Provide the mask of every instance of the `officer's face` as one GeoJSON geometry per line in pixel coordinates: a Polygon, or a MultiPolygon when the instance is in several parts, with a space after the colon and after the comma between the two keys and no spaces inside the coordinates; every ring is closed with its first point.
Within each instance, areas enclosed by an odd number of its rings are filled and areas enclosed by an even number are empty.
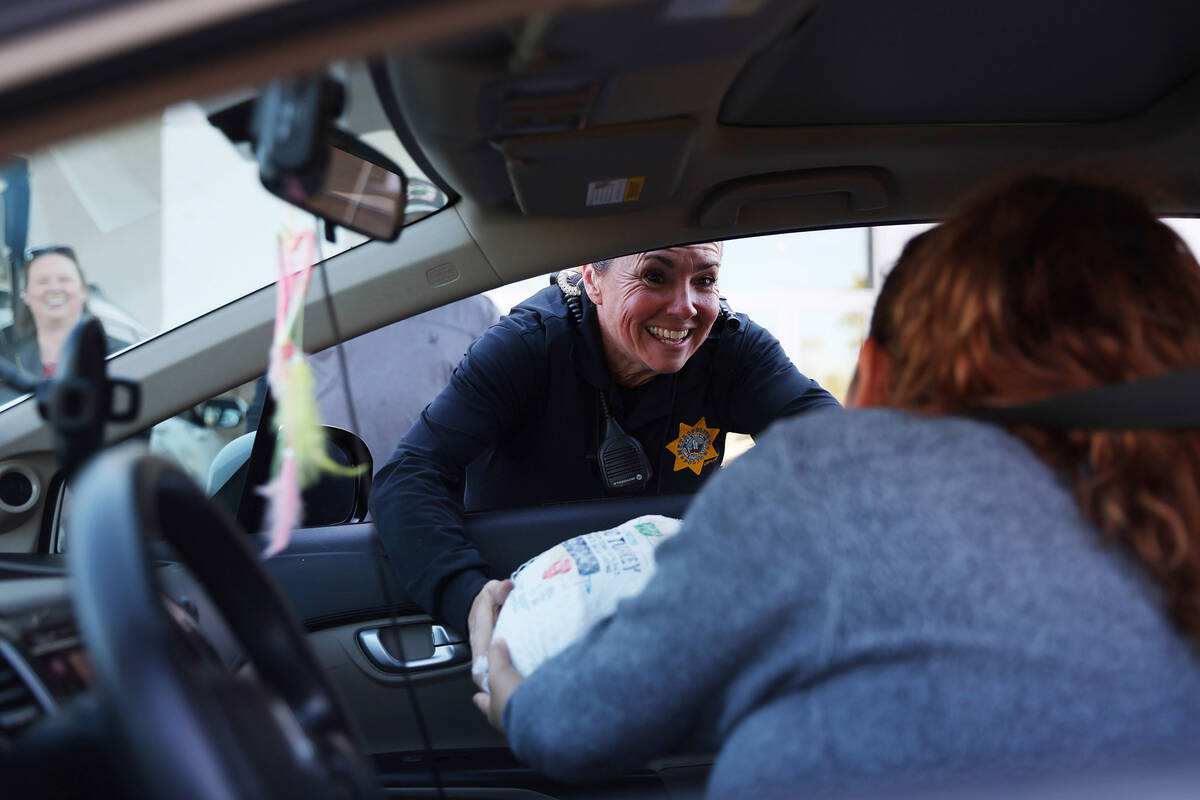
{"type": "Polygon", "coordinates": [[[718,242],[650,251],[616,259],[602,273],[589,266],[584,269],[586,289],[597,307],[607,360],[618,385],[635,386],[646,382],[658,374],[673,373],[681,369],[707,337],[719,313],[717,280],[722,252],[722,245],[718,242]]]}

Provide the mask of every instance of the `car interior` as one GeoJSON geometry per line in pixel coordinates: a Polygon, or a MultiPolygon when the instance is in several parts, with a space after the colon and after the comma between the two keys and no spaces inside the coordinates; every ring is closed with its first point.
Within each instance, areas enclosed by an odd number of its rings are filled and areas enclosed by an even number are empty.
{"type": "MultiPolygon", "coordinates": [[[[237,120],[277,77],[333,76],[352,105],[338,126],[350,132],[388,130],[410,159],[399,165],[430,202],[395,235],[356,239],[320,263],[307,299],[304,347],[309,353],[486,290],[591,261],[663,246],[790,232],[934,222],[978,183],[1020,171],[1071,169],[1151,186],[1161,215],[1188,218],[1200,212],[1200,51],[1193,44],[1200,6],[1183,0],[1148,3],[918,0],[594,0],[590,2],[255,2],[251,3],[95,2],[72,9],[22,0],[0,16],[0,151],[18,155],[191,100],[236,145],[237,120]]],[[[250,397],[265,368],[275,314],[274,286],[263,286],[109,357],[106,372],[138,386],[138,402],[101,431],[105,469],[77,474],[62,463],[61,431],[43,417],[44,397],[27,396],[0,408],[0,780],[43,796],[97,791],[135,796],[644,797],[690,796],[702,790],[712,753],[680,753],[626,774],[581,785],[555,783],[520,763],[472,704],[469,653],[462,636],[413,605],[383,556],[365,506],[370,476],[326,481],[309,491],[310,514],[283,553],[262,561],[263,502],[255,490],[268,480],[276,433],[261,423],[214,500],[186,474],[142,455],[150,427],[181,414],[271,418],[272,399],[250,397]],[[212,399],[246,385],[236,401],[212,399]]],[[[472,514],[466,529],[499,578],[563,539],[650,513],[683,516],[690,497],[637,496],[472,514]]],[[[371,463],[355,435],[336,430],[329,445],[341,463],[371,463]]]]}

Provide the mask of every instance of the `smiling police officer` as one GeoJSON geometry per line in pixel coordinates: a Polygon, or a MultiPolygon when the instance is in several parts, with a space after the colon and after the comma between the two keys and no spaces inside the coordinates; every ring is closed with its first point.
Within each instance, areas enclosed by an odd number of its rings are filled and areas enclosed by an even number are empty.
{"type": "Polygon", "coordinates": [[[440,395],[428,406],[375,479],[371,506],[385,548],[412,598],[434,616],[469,635],[474,658],[486,653],[494,620],[510,585],[487,578],[485,562],[463,533],[463,511],[520,507],[633,493],[670,494],[695,493],[720,464],[729,430],[756,435],[779,417],[839,404],[831,395],[796,369],[771,333],[730,309],[719,296],[717,282],[723,248],[720,242],[651,250],[584,266],[581,273],[559,273],[556,283],[523,302],[475,342],[440,395]]]}

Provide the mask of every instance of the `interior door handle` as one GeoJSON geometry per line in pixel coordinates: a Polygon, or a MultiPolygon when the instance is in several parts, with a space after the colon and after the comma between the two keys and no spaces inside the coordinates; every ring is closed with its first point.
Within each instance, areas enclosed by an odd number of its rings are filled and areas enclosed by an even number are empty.
{"type": "Polygon", "coordinates": [[[430,631],[433,647],[433,653],[427,657],[402,661],[394,656],[384,645],[381,636],[383,629],[377,628],[360,631],[358,637],[360,643],[375,666],[390,672],[410,672],[465,663],[469,660],[470,650],[466,643],[456,640],[440,625],[430,625],[430,631]]]}

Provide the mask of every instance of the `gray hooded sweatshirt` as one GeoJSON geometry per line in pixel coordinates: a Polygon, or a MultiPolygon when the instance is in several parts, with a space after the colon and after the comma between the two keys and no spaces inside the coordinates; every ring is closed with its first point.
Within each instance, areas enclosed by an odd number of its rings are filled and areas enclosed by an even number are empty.
{"type": "Polygon", "coordinates": [[[1172,628],[1158,587],[1121,547],[1104,544],[1098,530],[1083,519],[1063,482],[1020,441],[997,427],[962,419],[870,410],[806,415],[775,424],[752,451],[714,477],[689,510],[681,533],[658,549],[658,572],[642,594],[623,602],[615,615],[521,683],[504,712],[505,727],[515,754],[549,775],[573,780],[643,765],[654,757],[680,751],[717,753],[709,784],[710,796],[791,796],[881,785],[881,781],[1063,764],[1082,765],[1196,747],[1200,739],[1200,658],[1194,645],[1172,628]]]}

